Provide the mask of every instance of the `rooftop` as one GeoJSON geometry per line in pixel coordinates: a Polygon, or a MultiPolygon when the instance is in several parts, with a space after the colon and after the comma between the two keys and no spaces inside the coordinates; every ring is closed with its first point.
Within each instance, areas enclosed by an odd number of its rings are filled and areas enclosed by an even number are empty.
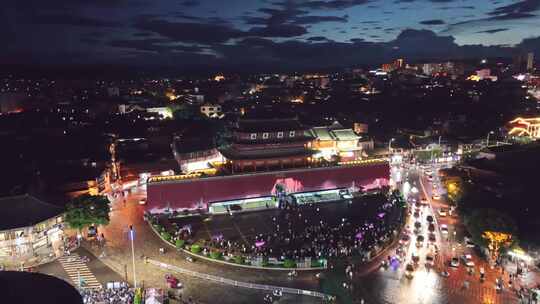
{"type": "Polygon", "coordinates": [[[258,159],[279,158],[283,157],[304,156],[310,156],[314,154],[314,151],[306,149],[296,149],[274,150],[257,150],[257,152],[249,153],[243,153],[239,151],[229,148],[224,148],[219,151],[228,159],[232,160],[253,159],[258,159]]]}
{"type": "Polygon", "coordinates": [[[47,203],[31,195],[25,194],[26,195],[12,196],[0,198],[0,230],[6,230],[24,227],[31,226],[61,214],[64,210],[58,206],[47,203]]]}
{"type": "Polygon", "coordinates": [[[263,132],[289,131],[294,130],[302,130],[307,128],[302,125],[297,119],[243,119],[238,121],[237,126],[237,131],[250,133],[263,132]]]}
{"type": "Polygon", "coordinates": [[[75,288],[65,281],[61,279],[52,276],[39,273],[35,273],[15,271],[0,271],[0,286],[2,286],[2,303],[41,303],[46,304],[67,303],[74,304],[83,303],[81,295],[75,288]],[[32,291],[28,293],[30,285],[32,291]]]}

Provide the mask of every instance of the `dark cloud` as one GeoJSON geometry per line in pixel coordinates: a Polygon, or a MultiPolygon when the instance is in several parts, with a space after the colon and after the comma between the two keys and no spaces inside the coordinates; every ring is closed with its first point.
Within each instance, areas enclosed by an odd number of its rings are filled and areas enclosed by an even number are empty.
{"type": "Polygon", "coordinates": [[[479,31],[475,33],[481,33],[492,34],[505,31],[510,30],[507,28],[496,28],[498,29],[494,29],[479,31]]]}
{"type": "Polygon", "coordinates": [[[113,47],[130,49],[140,51],[144,51],[162,53],[166,53],[174,51],[188,52],[193,53],[200,52],[201,48],[191,45],[186,45],[176,44],[169,39],[157,38],[150,38],[148,39],[135,39],[113,40],[108,42],[108,45],[113,47]]]}
{"type": "Polygon", "coordinates": [[[445,21],[438,19],[434,19],[432,20],[426,20],[419,22],[420,24],[427,25],[441,25],[445,24],[445,21]]]}
{"type": "Polygon", "coordinates": [[[179,3],[183,6],[188,7],[195,7],[200,5],[200,1],[194,0],[186,0],[179,3]]]}
{"type": "Polygon", "coordinates": [[[302,16],[294,18],[294,23],[297,24],[313,24],[325,22],[339,22],[346,23],[348,19],[344,15],[343,17],[333,16],[302,16]]]}
{"type": "Polygon", "coordinates": [[[540,35],[539,37],[533,38],[528,38],[524,39],[521,43],[517,45],[517,48],[521,49],[525,51],[531,51],[535,53],[536,54],[540,54],[540,35]]]}
{"type": "Polygon", "coordinates": [[[293,3],[293,1],[274,2],[273,4],[285,7],[293,5],[299,8],[314,10],[329,9],[344,9],[360,5],[368,4],[373,1],[369,0],[329,0],[331,1],[323,0],[314,0],[312,1],[298,1],[293,3]]]}
{"type": "Polygon", "coordinates": [[[81,16],[70,14],[56,13],[58,14],[48,14],[34,15],[31,19],[27,21],[33,24],[50,25],[65,25],[79,27],[117,27],[121,25],[117,22],[107,21],[103,20],[89,17],[81,16]]]}
{"type": "Polygon", "coordinates": [[[323,36],[312,36],[314,37],[310,37],[305,40],[309,41],[329,41],[329,39],[323,36]]]}
{"type": "Polygon", "coordinates": [[[523,0],[512,4],[496,8],[496,9],[489,13],[489,15],[504,15],[520,13],[529,13],[534,12],[540,9],[540,0],[523,0]]]}
{"type": "Polygon", "coordinates": [[[149,37],[154,35],[153,33],[145,32],[139,32],[134,34],[132,34],[136,37],[149,37]]]}
{"type": "Polygon", "coordinates": [[[233,38],[239,38],[245,36],[247,33],[225,25],[221,25],[198,23],[176,22],[171,22],[166,20],[146,19],[141,19],[136,22],[134,26],[141,30],[150,31],[175,40],[183,42],[189,42],[209,44],[226,42],[233,38]]]}
{"type": "Polygon", "coordinates": [[[283,25],[279,25],[263,27],[256,27],[252,28],[248,31],[248,35],[254,36],[267,37],[294,37],[303,35],[307,33],[307,31],[304,27],[296,25],[289,25],[285,24],[283,25]]]}

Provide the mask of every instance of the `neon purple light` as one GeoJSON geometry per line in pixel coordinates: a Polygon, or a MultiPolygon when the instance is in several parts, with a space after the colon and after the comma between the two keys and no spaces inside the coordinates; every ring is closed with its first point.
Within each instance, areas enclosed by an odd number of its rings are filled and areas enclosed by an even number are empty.
{"type": "Polygon", "coordinates": [[[361,240],[363,238],[363,234],[360,232],[358,232],[355,237],[357,238],[355,239],[361,240]]]}
{"type": "Polygon", "coordinates": [[[385,213],[379,213],[378,216],[379,218],[383,218],[385,215],[385,213]]]}
{"type": "Polygon", "coordinates": [[[256,241],[255,244],[256,247],[259,248],[265,245],[265,241],[256,241]]]}

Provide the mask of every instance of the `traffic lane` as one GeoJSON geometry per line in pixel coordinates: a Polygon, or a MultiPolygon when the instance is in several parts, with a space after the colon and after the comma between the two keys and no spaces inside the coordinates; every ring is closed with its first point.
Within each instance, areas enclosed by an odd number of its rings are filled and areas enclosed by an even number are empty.
{"type": "MultiPolygon", "coordinates": [[[[471,256],[475,266],[470,268],[473,270],[472,274],[467,270],[470,269],[460,262],[462,271],[457,272],[456,279],[465,282],[478,277],[478,282],[484,286],[491,286],[494,288],[496,278],[504,278],[499,274],[497,270],[491,268],[487,262],[476,254],[472,248],[467,248],[464,243],[463,244],[459,241],[463,239],[463,232],[464,228],[458,217],[454,215],[452,216],[440,216],[437,211],[437,218],[440,224],[444,224],[448,226],[449,232],[446,236],[446,248],[451,250],[446,250],[447,254],[448,264],[452,257],[457,257],[461,259],[463,255],[467,254],[471,256]],[[485,281],[480,281],[479,268],[483,268],[485,273],[485,281]]],[[[428,198],[431,204],[437,208],[444,208],[448,210],[448,204],[441,196],[441,200],[435,200],[428,198]]],[[[429,185],[425,189],[429,194],[428,190],[432,192],[432,183],[426,183],[427,179],[421,182],[425,185],[429,185]]],[[[511,291],[502,291],[503,294],[511,291]]]]}

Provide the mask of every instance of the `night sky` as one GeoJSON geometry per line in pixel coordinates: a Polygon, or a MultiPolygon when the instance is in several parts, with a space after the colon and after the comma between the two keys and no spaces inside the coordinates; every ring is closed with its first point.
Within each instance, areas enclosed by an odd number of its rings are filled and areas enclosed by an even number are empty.
{"type": "Polygon", "coordinates": [[[382,62],[404,56],[407,60],[511,56],[518,49],[540,51],[540,0],[313,0],[57,0],[7,0],[0,11],[0,64],[89,64],[110,63],[140,66],[261,67],[327,67],[382,62]]]}

